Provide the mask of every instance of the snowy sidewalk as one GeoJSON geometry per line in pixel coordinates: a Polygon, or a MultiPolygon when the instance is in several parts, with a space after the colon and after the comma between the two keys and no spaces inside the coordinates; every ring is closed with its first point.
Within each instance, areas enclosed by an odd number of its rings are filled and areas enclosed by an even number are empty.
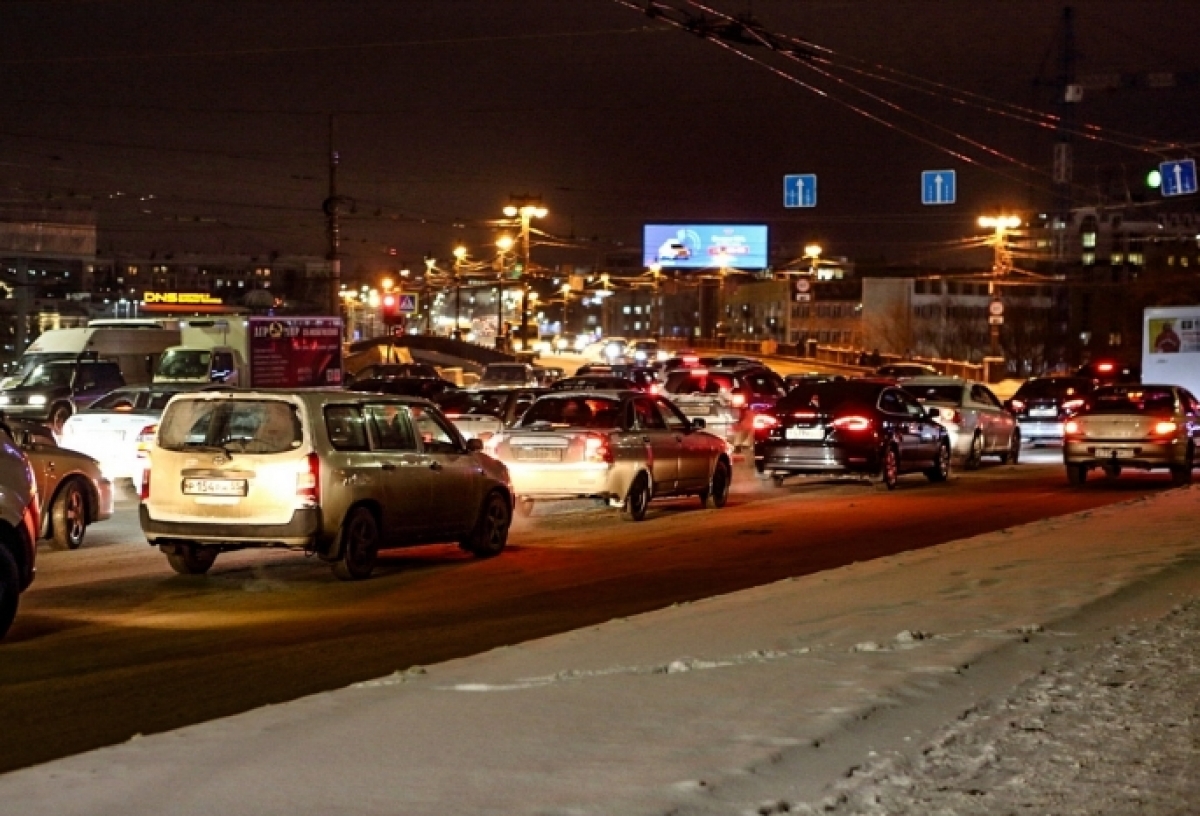
{"type": "MultiPolygon", "coordinates": [[[[1131,690],[1151,688],[1155,669],[1187,675],[1176,690],[1189,705],[1170,726],[1196,751],[1194,627],[1200,614],[1188,599],[1198,585],[1200,488],[1190,488],[672,608],[426,668],[411,668],[378,680],[0,776],[0,814],[215,814],[605,814],[813,812],[828,805],[840,813],[989,813],[1017,809],[1016,801],[989,799],[989,786],[1032,797],[1036,778],[1054,783],[1033,812],[1105,812],[1095,808],[1057,807],[1070,762],[1096,762],[1096,755],[1076,759],[1048,739],[1042,751],[1003,748],[1013,720],[1032,725],[1032,735],[1083,686],[1063,677],[1095,676],[1098,692],[1073,703],[1076,720],[1119,718],[1131,713],[1097,694],[1128,688],[1110,677],[1120,665],[1140,671],[1131,690]],[[1162,648],[1116,630],[1129,625],[1131,611],[1162,628],[1162,648]],[[936,794],[952,776],[977,810],[936,794]],[[1133,649],[1113,663],[1113,649],[1133,649]],[[997,751],[1017,763],[1004,767],[997,751]]],[[[1084,736],[1108,742],[1136,727],[1111,721],[1084,736]]],[[[1159,781],[1169,783],[1173,760],[1162,759],[1159,781]]],[[[1133,812],[1136,792],[1112,812],[1133,812]]]]}

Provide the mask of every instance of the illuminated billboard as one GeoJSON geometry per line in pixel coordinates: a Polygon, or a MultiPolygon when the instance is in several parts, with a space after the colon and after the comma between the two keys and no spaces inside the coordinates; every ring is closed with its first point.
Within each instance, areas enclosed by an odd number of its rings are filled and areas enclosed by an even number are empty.
{"type": "Polygon", "coordinates": [[[644,229],[643,257],[645,266],[657,264],[664,268],[697,269],[716,268],[762,269],[768,267],[768,227],[763,225],[691,224],[645,224],[644,229]]]}

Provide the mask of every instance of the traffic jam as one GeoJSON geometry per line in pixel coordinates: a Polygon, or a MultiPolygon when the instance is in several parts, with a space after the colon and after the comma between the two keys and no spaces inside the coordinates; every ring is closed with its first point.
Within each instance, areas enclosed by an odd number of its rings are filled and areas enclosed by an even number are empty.
{"type": "MultiPolygon", "coordinates": [[[[1175,486],[1191,482],[1200,403],[1182,385],[1141,385],[1136,370],[1103,361],[1067,374],[1027,379],[1004,399],[985,383],[942,374],[927,364],[907,360],[849,371],[780,374],[761,358],[730,353],[659,348],[654,341],[597,340],[542,365],[535,359],[489,363],[469,377],[424,363],[377,361],[340,371],[335,341],[312,343],[302,335],[328,326],[246,326],[274,347],[303,349],[304,359],[265,360],[266,379],[246,377],[249,346],[223,336],[229,346],[169,332],[152,382],[127,384],[119,359],[49,358],[33,362],[0,393],[12,473],[28,470],[27,497],[10,511],[16,521],[33,516],[31,537],[56,550],[83,546],[88,528],[114,516],[117,496],[134,499],[140,532],[178,575],[203,575],[228,551],[279,547],[326,562],[335,578],[355,582],[372,576],[381,551],[451,541],[472,558],[490,558],[505,551],[515,517],[537,519],[591,509],[634,522],[653,521],[655,505],[723,509],[741,481],[763,490],[853,480],[891,492],[905,482],[946,483],[954,470],[977,470],[987,462],[1015,466],[1034,445],[1062,453],[1066,487],[1083,485],[1095,470],[1112,480],[1129,470],[1162,471],[1175,486]]],[[[25,562],[1,565],[15,585],[27,584],[36,547],[31,540],[25,562]]],[[[14,602],[0,623],[6,630],[16,609],[14,602]]]]}

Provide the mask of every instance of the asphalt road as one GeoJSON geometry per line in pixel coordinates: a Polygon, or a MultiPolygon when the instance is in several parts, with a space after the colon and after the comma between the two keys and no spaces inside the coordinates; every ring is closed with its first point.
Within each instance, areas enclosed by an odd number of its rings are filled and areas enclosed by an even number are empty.
{"type": "MultiPolygon", "coordinates": [[[[207,578],[177,576],[139,534],[132,501],[123,501],[115,518],[91,528],[80,551],[39,553],[39,578],[24,598],[16,624],[0,650],[0,770],[9,770],[98,747],[391,673],[687,601],[1123,500],[1168,488],[1166,476],[1131,474],[1115,482],[1095,481],[1082,488],[1068,488],[1060,465],[1026,463],[955,474],[947,485],[931,485],[921,476],[906,476],[893,494],[863,482],[795,481],[780,489],[755,478],[748,464],[741,463],[729,505],[722,510],[700,510],[695,499],[652,504],[646,522],[625,522],[611,510],[580,503],[536,509],[531,519],[517,519],[504,555],[478,562],[448,544],[387,553],[372,580],[351,584],[335,581],[326,565],[297,553],[258,550],[222,555],[207,578]]],[[[1057,453],[1042,453],[1039,458],[1054,463],[1057,453]]]]}

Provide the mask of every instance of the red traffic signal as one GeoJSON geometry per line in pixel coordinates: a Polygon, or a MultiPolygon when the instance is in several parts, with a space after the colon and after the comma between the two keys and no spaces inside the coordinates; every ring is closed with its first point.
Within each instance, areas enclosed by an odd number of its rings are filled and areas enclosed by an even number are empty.
{"type": "Polygon", "coordinates": [[[385,325],[391,325],[396,324],[402,321],[402,316],[399,310],[399,297],[393,293],[385,293],[381,299],[381,308],[382,318],[385,325]]]}

